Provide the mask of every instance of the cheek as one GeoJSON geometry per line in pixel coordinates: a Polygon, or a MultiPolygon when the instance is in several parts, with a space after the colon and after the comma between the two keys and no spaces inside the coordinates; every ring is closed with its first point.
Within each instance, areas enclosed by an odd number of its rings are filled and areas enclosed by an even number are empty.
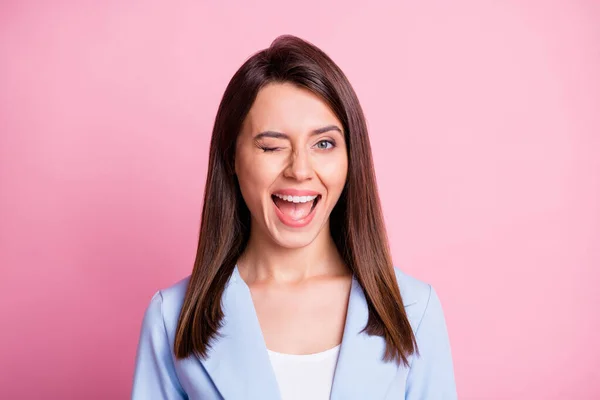
{"type": "Polygon", "coordinates": [[[348,165],[347,164],[347,158],[344,156],[321,165],[320,172],[319,174],[324,183],[327,187],[329,191],[337,191],[341,192],[343,188],[346,181],[348,165]]]}
{"type": "Polygon", "coordinates": [[[265,197],[276,176],[273,172],[273,166],[262,162],[259,158],[253,157],[241,157],[236,165],[238,172],[238,181],[245,201],[251,211],[257,211],[263,198],[265,197]]]}

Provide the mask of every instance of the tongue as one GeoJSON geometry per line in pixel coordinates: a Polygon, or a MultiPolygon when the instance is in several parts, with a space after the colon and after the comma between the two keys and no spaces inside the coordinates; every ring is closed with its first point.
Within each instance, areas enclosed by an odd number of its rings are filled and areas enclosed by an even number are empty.
{"type": "Polygon", "coordinates": [[[275,205],[280,209],[282,213],[294,220],[299,220],[304,218],[310,213],[314,200],[310,202],[302,203],[294,203],[283,200],[279,198],[275,197],[274,199],[275,205]]]}

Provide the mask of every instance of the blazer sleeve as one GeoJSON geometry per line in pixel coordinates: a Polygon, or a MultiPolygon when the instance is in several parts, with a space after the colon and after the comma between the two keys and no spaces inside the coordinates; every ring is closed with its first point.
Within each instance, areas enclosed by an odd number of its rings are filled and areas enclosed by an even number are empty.
{"type": "Polygon", "coordinates": [[[434,289],[430,286],[429,298],[423,315],[415,333],[419,354],[415,354],[407,377],[406,392],[406,400],[456,400],[457,396],[451,350],[445,319],[440,301],[434,289]]]}
{"type": "Polygon", "coordinates": [[[159,290],[152,298],[144,314],[137,351],[131,399],[136,400],[151,400],[156,399],[173,400],[186,399],[187,397],[177,378],[162,311],[162,295],[159,290]]]}

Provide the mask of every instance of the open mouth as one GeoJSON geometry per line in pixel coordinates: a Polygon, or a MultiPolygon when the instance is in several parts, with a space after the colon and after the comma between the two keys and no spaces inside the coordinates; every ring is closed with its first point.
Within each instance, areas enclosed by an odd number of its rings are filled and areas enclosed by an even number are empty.
{"type": "Polygon", "coordinates": [[[315,196],[290,196],[274,194],[271,197],[275,205],[285,219],[289,219],[290,221],[299,222],[305,219],[312,214],[322,196],[320,194],[315,196]]]}

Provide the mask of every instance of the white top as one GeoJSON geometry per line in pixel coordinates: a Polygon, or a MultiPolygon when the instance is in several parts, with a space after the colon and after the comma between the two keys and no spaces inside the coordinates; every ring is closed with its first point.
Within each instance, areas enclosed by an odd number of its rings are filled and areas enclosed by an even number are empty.
{"type": "Polygon", "coordinates": [[[269,350],[268,351],[271,362],[278,384],[282,400],[328,400],[330,396],[334,373],[337,362],[340,345],[322,352],[305,355],[296,355],[279,353],[269,350]]]}

